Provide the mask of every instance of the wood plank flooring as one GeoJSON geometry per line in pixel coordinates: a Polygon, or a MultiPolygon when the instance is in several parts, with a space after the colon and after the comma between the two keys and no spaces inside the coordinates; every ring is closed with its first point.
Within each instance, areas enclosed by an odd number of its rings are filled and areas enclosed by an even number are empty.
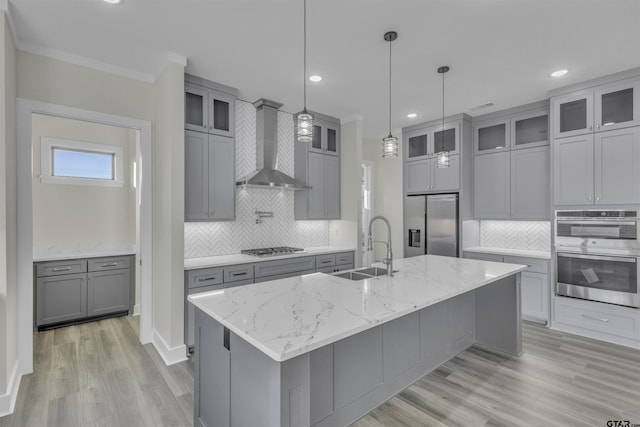
{"type": "MultiPolygon", "coordinates": [[[[629,420],[631,424],[640,424],[640,351],[558,332],[524,322],[523,331],[524,355],[517,359],[474,347],[462,353],[355,423],[352,427],[439,426],[606,426],[608,420],[629,420]]],[[[138,318],[121,317],[34,334],[34,373],[23,378],[14,414],[0,419],[0,427],[85,426],[193,426],[193,365],[190,361],[166,367],[153,346],[138,344],[138,318]]]]}

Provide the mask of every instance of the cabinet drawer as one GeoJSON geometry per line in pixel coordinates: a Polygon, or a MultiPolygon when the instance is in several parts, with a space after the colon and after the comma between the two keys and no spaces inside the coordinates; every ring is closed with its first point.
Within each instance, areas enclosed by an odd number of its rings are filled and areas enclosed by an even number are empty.
{"type": "Polygon", "coordinates": [[[87,262],[85,258],[81,260],[66,260],[62,261],[40,262],[36,264],[36,273],[37,277],[48,276],[52,276],[68,274],[83,273],[87,271],[87,262]]]}
{"type": "Polygon", "coordinates": [[[224,287],[225,289],[230,288],[252,284],[254,283],[254,279],[252,277],[251,279],[241,280],[236,281],[232,282],[226,282],[224,283],[224,287]]]}
{"type": "Polygon", "coordinates": [[[257,278],[271,276],[281,275],[311,270],[315,271],[315,257],[299,257],[301,258],[282,259],[280,260],[268,261],[255,264],[254,269],[254,277],[257,278]]]}
{"type": "Polygon", "coordinates": [[[253,264],[249,265],[240,265],[236,266],[224,267],[224,282],[246,281],[248,279],[253,279],[254,273],[254,268],[253,264]]]}
{"type": "Polygon", "coordinates": [[[465,251],[464,253],[464,257],[468,259],[497,262],[502,262],[503,257],[500,255],[484,253],[477,252],[473,252],[465,251]]]}
{"type": "Polygon", "coordinates": [[[336,272],[336,267],[334,266],[330,266],[328,267],[324,267],[316,268],[316,272],[324,273],[329,274],[336,272]]]}
{"type": "Polygon", "coordinates": [[[190,289],[213,285],[222,284],[223,282],[223,268],[209,268],[207,269],[201,269],[189,271],[187,274],[187,288],[190,289]]]}
{"type": "Polygon", "coordinates": [[[335,255],[335,265],[339,265],[352,264],[354,263],[354,253],[352,252],[346,252],[344,253],[340,253],[335,255]]]}
{"type": "Polygon", "coordinates": [[[90,272],[110,270],[121,269],[129,269],[131,265],[131,261],[130,257],[120,257],[116,258],[106,258],[88,259],[88,271],[90,272]]]}
{"type": "Polygon", "coordinates": [[[549,268],[549,262],[545,260],[525,257],[504,256],[504,263],[523,264],[529,267],[524,271],[539,273],[548,274],[549,268]]]}
{"type": "Polygon", "coordinates": [[[633,339],[640,339],[640,315],[623,307],[599,307],[599,304],[586,301],[575,300],[558,297],[555,301],[554,311],[556,322],[604,333],[611,335],[633,339]]]}
{"type": "Polygon", "coordinates": [[[316,268],[318,269],[332,266],[336,264],[336,255],[332,254],[326,254],[328,255],[324,255],[316,256],[316,268]]]}

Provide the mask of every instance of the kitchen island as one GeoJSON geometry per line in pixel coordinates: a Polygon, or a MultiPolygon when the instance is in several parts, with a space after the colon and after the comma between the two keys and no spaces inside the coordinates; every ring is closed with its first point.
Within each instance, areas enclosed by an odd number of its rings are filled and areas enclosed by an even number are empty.
{"type": "Polygon", "coordinates": [[[527,266],[427,255],[394,261],[397,272],[391,277],[384,276],[356,281],[319,273],[189,296],[196,309],[194,424],[200,426],[342,426],[354,421],[471,345],[476,344],[517,356],[521,354],[520,297],[520,272],[527,266]]]}

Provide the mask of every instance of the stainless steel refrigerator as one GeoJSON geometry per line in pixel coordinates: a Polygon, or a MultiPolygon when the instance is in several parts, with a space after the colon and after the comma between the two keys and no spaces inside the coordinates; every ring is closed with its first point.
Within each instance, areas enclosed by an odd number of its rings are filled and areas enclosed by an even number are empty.
{"type": "Polygon", "coordinates": [[[458,236],[459,232],[458,221],[458,193],[449,194],[427,195],[405,196],[404,203],[404,256],[408,257],[429,254],[458,257],[458,236]]]}

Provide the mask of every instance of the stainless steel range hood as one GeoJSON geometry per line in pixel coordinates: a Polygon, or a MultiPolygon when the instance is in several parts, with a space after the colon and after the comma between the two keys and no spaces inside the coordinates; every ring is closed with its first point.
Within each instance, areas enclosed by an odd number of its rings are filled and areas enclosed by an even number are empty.
{"type": "Polygon", "coordinates": [[[257,108],[256,119],[256,163],[257,171],[237,181],[235,185],[244,187],[255,188],[298,190],[307,190],[311,188],[301,181],[289,176],[278,170],[278,110],[283,104],[265,99],[260,99],[253,104],[257,108]]]}

